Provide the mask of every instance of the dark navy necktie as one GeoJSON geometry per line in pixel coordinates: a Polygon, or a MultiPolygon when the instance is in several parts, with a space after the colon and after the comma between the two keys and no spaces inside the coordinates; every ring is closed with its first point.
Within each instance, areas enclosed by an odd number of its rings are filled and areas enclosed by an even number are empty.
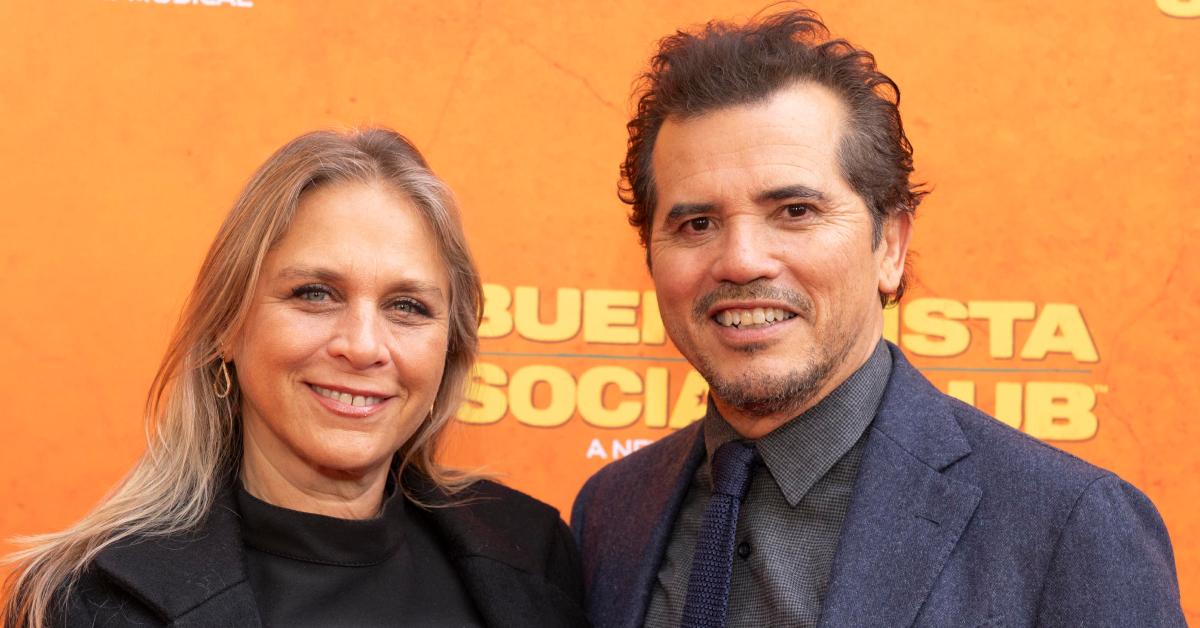
{"type": "Polygon", "coordinates": [[[713,456],[711,467],[712,472],[713,492],[705,511],[693,557],[681,624],[682,628],[725,628],[728,609],[730,585],[739,509],[749,487],[753,468],[760,456],[753,445],[739,441],[733,441],[720,446],[713,456]]]}

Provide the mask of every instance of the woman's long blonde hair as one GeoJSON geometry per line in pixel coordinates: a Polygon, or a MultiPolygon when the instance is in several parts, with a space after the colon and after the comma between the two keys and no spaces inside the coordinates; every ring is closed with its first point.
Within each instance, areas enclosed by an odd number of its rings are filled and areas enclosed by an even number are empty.
{"type": "Polygon", "coordinates": [[[172,534],[197,527],[208,513],[219,490],[235,477],[241,458],[240,396],[235,383],[229,396],[220,399],[215,392],[221,360],[219,348],[238,333],[246,317],[265,255],[287,230],[303,192],[334,181],[383,182],[415,203],[433,230],[450,276],[450,317],[448,350],[442,379],[431,416],[396,455],[400,469],[411,466],[451,493],[470,483],[476,476],[438,466],[433,457],[441,436],[458,405],[477,351],[477,331],[482,302],[480,281],[466,245],[453,196],[410,142],[390,129],[374,128],[345,133],[321,131],[301,135],[277,151],[254,173],[211,245],[148,395],[145,414],[148,431],[148,448],[126,477],[92,512],[64,531],[21,539],[29,547],[8,557],[18,566],[9,579],[3,617],[7,626],[44,626],[54,614],[54,606],[101,550],[127,537],[172,534]]]}

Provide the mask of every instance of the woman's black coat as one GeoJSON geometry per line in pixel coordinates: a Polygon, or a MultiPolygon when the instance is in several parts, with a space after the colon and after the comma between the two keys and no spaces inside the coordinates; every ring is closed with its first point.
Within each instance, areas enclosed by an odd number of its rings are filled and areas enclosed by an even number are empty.
{"type": "MultiPolygon", "coordinates": [[[[122,543],[103,550],[71,590],[60,626],[226,626],[253,627],[261,625],[254,595],[245,568],[239,522],[232,490],[221,493],[204,525],[190,534],[122,543]]],[[[583,595],[578,553],[571,535],[553,508],[494,482],[480,481],[454,498],[457,505],[429,509],[429,516],[452,563],[487,626],[537,627],[588,626],[581,607],[583,595]]],[[[443,493],[421,482],[417,494],[426,501],[446,500],[443,493]]]]}

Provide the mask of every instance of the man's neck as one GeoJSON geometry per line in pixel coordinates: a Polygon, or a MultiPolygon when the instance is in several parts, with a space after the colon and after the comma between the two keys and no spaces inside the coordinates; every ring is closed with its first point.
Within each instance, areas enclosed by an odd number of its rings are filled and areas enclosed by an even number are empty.
{"type": "Polygon", "coordinates": [[[877,338],[869,343],[859,343],[865,345],[854,348],[836,371],[832,373],[813,395],[802,399],[797,399],[782,410],[765,416],[749,412],[725,403],[714,395],[713,400],[717,409],[725,420],[742,438],[753,440],[763,437],[802,414],[819,403],[867,362],[879,341],[877,338]]]}

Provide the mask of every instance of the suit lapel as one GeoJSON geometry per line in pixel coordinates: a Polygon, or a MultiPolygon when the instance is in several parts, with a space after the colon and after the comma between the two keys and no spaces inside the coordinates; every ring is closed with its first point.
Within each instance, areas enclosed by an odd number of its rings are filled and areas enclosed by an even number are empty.
{"type": "Polygon", "coordinates": [[[836,554],[821,615],[820,626],[869,625],[910,626],[981,499],[980,488],[945,475],[941,472],[970,453],[970,447],[953,416],[951,402],[937,391],[892,347],[894,369],[866,444],[862,462],[836,554]]]}
{"type": "Polygon", "coordinates": [[[108,548],[97,556],[95,566],[111,580],[145,603],[166,622],[175,622],[179,625],[233,625],[255,627],[260,625],[256,603],[248,582],[243,562],[238,519],[230,493],[224,492],[218,496],[212,510],[200,528],[187,534],[162,538],[141,538],[108,548]]]}
{"type": "Polygon", "coordinates": [[[605,614],[618,619],[614,625],[638,628],[643,625],[659,566],[666,549],[678,512],[696,469],[703,459],[704,449],[699,421],[664,440],[662,449],[651,458],[646,458],[646,468],[638,471],[636,476],[643,482],[627,492],[628,501],[602,505],[614,509],[608,513],[588,513],[612,528],[603,535],[607,545],[596,550],[607,558],[593,582],[598,584],[591,591],[593,607],[606,610],[605,614]],[[654,522],[654,526],[647,526],[645,522],[654,522]]]}
{"type": "Polygon", "coordinates": [[[646,528],[642,526],[643,536],[633,539],[639,550],[630,555],[644,557],[634,574],[637,579],[631,590],[641,592],[641,596],[629,605],[627,626],[642,626],[653,590],[656,577],[680,508],[697,468],[704,458],[704,448],[700,421],[693,424],[693,437],[680,439],[679,452],[668,452],[661,469],[657,470],[661,475],[666,481],[657,483],[651,482],[653,488],[646,491],[639,507],[656,525],[645,535],[646,528]]]}

